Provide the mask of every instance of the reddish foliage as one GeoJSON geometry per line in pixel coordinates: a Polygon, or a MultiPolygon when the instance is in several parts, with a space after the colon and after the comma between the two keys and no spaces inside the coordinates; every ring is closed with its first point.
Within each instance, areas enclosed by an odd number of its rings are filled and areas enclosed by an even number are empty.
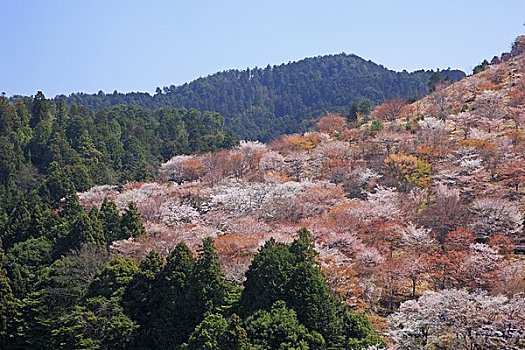
{"type": "Polygon", "coordinates": [[[325,133],[332,135],[336,132],[341,133],[346,127],[346,119],[344,116],[337,114],[328,114],[319,119],[317,126],[320,132],[325,133]]]}
{"type": "Polygon", "coordinates": [[[376,119],[387,121],[392,121],[398,118],[405,117],[412,113],[412,109],[410,105],[405,100],[399,99],[395,99],[386,101],[379,105],[372,111],[371,116],[376,119]]]}

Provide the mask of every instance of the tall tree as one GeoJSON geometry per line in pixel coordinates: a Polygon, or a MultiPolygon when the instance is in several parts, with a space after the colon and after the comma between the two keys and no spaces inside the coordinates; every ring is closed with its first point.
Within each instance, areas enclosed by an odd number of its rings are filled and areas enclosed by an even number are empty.
{"type": "Polygon", "coordinates": [[[289,283],[292,273],[294,262],[294,257],[285,244],[279,243],[273,239],[269,239],[254,258],[246,274],[246,279],[240,301],[241,309],[244,316],[248,315],[259,309],[268,309],[275,301],[284,299],[286,294],[286,289],[289,283]]]}
{"type": "Polygon", "coordinates": [[[160,273],[159,280],[152,297],[155,301],[157,306],[152,316],[152,328],[147,332],[153,337],[152,342],[159,348],[166,349],[172,344],[181,344],[188,339],[188,337],[196,325],[192,317],[195,311],[190,303],[188,298],[189,282],[189,277],[195,265],[195,260],[191,251],[184,243],[179,243],[171,253],[164,268],[160,273]]]}
{"type": "MultiPolygon", "coordinates": [[[[0,347],[6,347],[8,343],[12,342],[15,335],[14,322],[17,312],[17,301],[10,286],[9,280],[4,270],[0,267],[0,347]]],[[[0,249],[0,255],[1,253],[1,247],[0,249]]],[[[0,261],[1,263],[1,256],[0,261]]]]}
{"type": "Polygon", "coordinates": [[[194,310],[193,315],[198,323],[207,312],[214,312],[221,309],[225,301],[227,290],[227,284],[223,273],[220,267],[219,259],[215,249],[213,239],[207,236],[202,243],[202,251],[200,257],[196,262],[189,279],[189,296],[190,304],[194,310]]]}
{"type": "Polygon", "coordinates": [[[134,202],[130,202],[125,212],[122,216],[121,221],[121,227],[122,237],[125,238],[129,237],[138,238],[142,237],[146,235],[146,231],[142,223],[140,218],[140,214],[136,205],[134,202]]]}
{"type": "Polygon", "coordinates": [[[38,91],[34,97],[31,112],[31,118],[29,122],[30,127],[33,128],[42,121],[50,116],[49,111],[48,103],[42,91],[38,91]]]}
{"type": "Polygon", "coordinates": [[[124,232],[121,228],[121,216],[114,202],[106,197],[104,199],[99,212],[99,218],[101,222],[103,231],[106,238],[106,244],[108,248],[113,241],[125,238],[124,232]]]}

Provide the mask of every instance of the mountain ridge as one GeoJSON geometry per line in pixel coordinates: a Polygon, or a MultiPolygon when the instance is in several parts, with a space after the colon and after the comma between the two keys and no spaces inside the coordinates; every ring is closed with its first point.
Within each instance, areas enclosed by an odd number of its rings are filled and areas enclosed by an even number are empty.
{"type": "MultiPolygon", "coordinates": [[[[366,100],[375,105],[391,98],[416,99],[425,96],[428,92],[429,79],[435,70],[419,70],[412,72],[403,71],[397,72],[353,54],[340,53],[313,57],[272,66],[268,65],[264,68],[232,69],[211,74],[181,85],[158,88],[156,94],[152,95],[146,92],[119,93],[115,90],[111,95],[100,91],[96,94],[74,93],[68,96],[60,95],[56,99],[63,99],[70,104],[79,104],[91,108],[100,109],[120,104],[135,104],[150,109],[167,106],[217,112],[224,116],[226,125],[242,138],[267,141],[283,134],[305,131],[319,115],[328,112],[346,113],[351,104],[366,100]]],[[[439,71],[443,77],[456,82],[466,76],[463,71],[448,69],[439,71]]]]}

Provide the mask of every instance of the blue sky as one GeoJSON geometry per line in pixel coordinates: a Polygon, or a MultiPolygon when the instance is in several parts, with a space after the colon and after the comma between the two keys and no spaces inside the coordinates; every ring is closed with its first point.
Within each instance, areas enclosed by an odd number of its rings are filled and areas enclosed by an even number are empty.
{"type": "Polygon", "coordinates": [[[178,85],[221,70],[278,64],[313,56],[343,52],[356,54],[395,70],[409,70],[453,67],[469,71],[483,59],[508,51],[514,38],[525,31],[525,0],[443,0],[439,1],[411,0],[317,0],[214,1],[196,0],[86,0],[0,0],[0,30],[2,34],[0,57],[0,90],[10,95],[19,94],[32,95],[42,89],[47,97],[75,92],[154,91],[157,86],[178,85]]]}

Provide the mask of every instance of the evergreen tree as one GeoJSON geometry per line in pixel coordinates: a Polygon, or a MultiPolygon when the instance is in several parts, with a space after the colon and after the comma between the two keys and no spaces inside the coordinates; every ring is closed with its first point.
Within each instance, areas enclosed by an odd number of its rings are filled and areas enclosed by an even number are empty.
{"type": "Polygon", "coordinates": [[[29,204],[23,199],[18,203],[16,204],[9,216],[6,226],[5,230],[0,237],[3,243],[5,248],[12,246],[16,242],[22,239],[26,238],[26,233],[30,231],[31,227],[32,219],[30,211],[29,204]]]}
{"type": "Polygon", "coordinates": [[[120,298],[124,295],[126,289],[139,269],[134,260],[117,257],[105,264],[104,268],[97,275],[89,287],[88,296],[102,296],[108,299],[115,297],[120,298]]]}
{"type": "Polygon", "coordinates": [[[67,174],[61,166],[56,162],[52,162],[49,166],[49,174],[43,184],[41,188],[41,194],[48,198],[49,202],[56,206],[62,199],[74,196],[76,190],[74,185],[71,181],[67,174]]]}
{"type": "Polygon", "coordinates": [[[105,197],[100,209],[99,214],[99,219],[101,222],[103,231],[106,238],[106,244],[108,248],[110,244],[114,241],[125,238],[125,237],[121,228],[121,216],[114,202],[105,197]]]}
{"type": "Polygon", "coordinates": [[[94,222],[92,220],[88,214],[83,209],[68,222],[70,223],[68,235],[62,239],[61,246],[62,251],[67,251],[80,249],[83,244],[91,244],[103,246],[105,242],[101,226],[94,222]]]}
{"type": "Polygon", "coordinates": [[[46,303],[57,312],[62,312],[69,309],[82,300],[86,295],[91,284],[103,268],[109,257],[108,253],[102,247],[95,245],[83,245],[80,250],[75,250],[55,261],[46,271],[44,280],[40,283],[40,288],[45,289],[46,303]]]}
{"type": "Polygon", "coordinates": [[[31,112],[31,118],[29,124],[31,128],[35,128],[37,124],[49,117],[49,112],[48,103],[42,91],[38,91],[34,97],[31,112]]]}
{"type": "Polygon", "coordinates": [[[429,79],[428,88],[429,86],[429,92],[435,92],[438,85],[443,83],[445,80],[445,78],[443,77],[438,69],[436,72],[433,72],[429,79]]]}
{"type": "MultiPolygon", "coordinates": [[[[5,348],[8,343],[12,342],[15,334],[14,323],[17,312],[17,301],[11,289],[8,277],[6,275],[5,270],[2,269],[0,264],[0,347],[5,348]]],[[[1,248],[0,250],[0,256],[1,254],[1,248]]],[[[0,261],[1,263],[1,256],[0,261]]]]}
{"type": "Polygon", "coordinates": [[[337,315],[337,302],[331,294],[329,288],[324,279],[320,266],[315,259],[317,254],[315,250],[312,234],[304,228],[298,231],[298,238],[290,245],[290,250],[296,260],[296,264],[289,283],[286,300],[290,306],[297,312],[297,317],[309,330],[315,330],[324,336],[327,341],[331,343],[337,343],[340,339],[342,330],[340,322],[337,315]]]}
{"type": "Polygon", "coordinates": [[[212,350],[227,349],[221,347],[220,341],[228,326],[226,319],[222,315],[209,313],[195,328],[191,334],[187,343],[181,348],[184,350],[212,350]]]}
{"type": "Polygon", "coordinates": [[[246,274],[246,279],[240,301],[241,309],[245,316],[266,310],[273,304],[280,301],[284,302],[292,310],[300,323],[306,327],[308,331],[321,336],[326,341],[327,345],[336,348],[346,348],[347,344],[362,344],[366,346],[376,344],[368,341],[381,341],[369,323],[352,323],[354,319],[350,314],[344,317],[346,311],[345,306],[330,293],[319,264],[316,260],[317,255],[311,233],[305,229],[300,229],[298,233],[298,237],[291,245],[279,244],[272,240],[268,241],[254,258],[246,274]],[[360,327],[358,332],[351,333],[354,325],[360,327]]]}
{"type": "Polygon", "coordinates": [[[158,284],[154,290],[153,300],[157,306],[151,318],[153,327],[149,330],[143,330],[152,336],[150,340],[158,349],[166,349],[175,344],[181,344],[187,340],[197,323],[193,321],[195,311],[189,301],[189,277],[195,265],[195,260],[189,248],[183,243],[179,243],[171,253],[160,275],[158,284]]]}
{"type": "Polygon", "coordinates": [[[42,267],[44,267],[52,262],[54,245],[47,237],[40,237],[38,238],[30,238],[24,241],[14,244],[12,248],[7,251],[5,256],[4,265],[11,282],[11,286],[16,295],[20,297],[32,291],[35,291],[36,285],[42,275],[42,267]]]}
{"type": "Polygon", "coordinates": [[[288,287],[294,264],[294,258],[285,244],[279,243],[272,239],[269,239],[254,258],[246,274],[246,279],[241,296],[240,303],[243,316],[249,315],[259,309],[268,309],[275,301],[284,299],[287,293],[286,288],[288,287]]]}
{"type": "Polygon", "coordinates": [[[40,290],[35,292],[30,293],[20,300],[19,312],[15,318],[16,332],[14,341],[7,349],[53,349],[54,345],[51,340],[52,339],[51,332],[56,320],[51,316],[51,312],[45,298],[45,291],[40,290]]]}
{"type": "Polygon", "coordinates": [[[128,349],[133,339],[134,333],[137,327],[123,312],[121,307],[115,299],[107,299],[103,297],[88,298],[82,305],[78,305],[70,312],[66,313],[59,319],[55,328],[52,332],[52,339],[54,343],[53,349],[114,349],[121,350],[128,349]]]}
{"type": "Polygon", "coordinates": [[[196,320],[200,321],[205,313],[220,310],[224,303],[227,290],[227,284],[223,273],[220,267],[219,259],[211,237],[206,237],[202,243],[202,252],[199,258],[196,262],[189,279],[189,290],[190,304],[194,310],[193,314],[196,320]]]}
{"type": "Polygon", "coordinates": [[[294,349],[306,350],[311,349],[322,349],[324,344],[324,339],[317,334],[308,332],[307,328],[298,321],[295,311],[293,309],[287,308],[285,302],[281,301],[276,301],[268,311],[264,310],[260,310],[256,312],[246,320],[246,327],[250,340],[257,348],[262,350],[285,349],[291,350],[294,349]]]}
{"type": "Polygon", "coordinates": [[[141,221],[139,212],[137,207],[135,203],[130,202],[126,210],[121,219],[121,230],[123,238],[132,237],[136,239],[141,237],[146,236],[146,231],[141,221]]]}
{"type": "Polygon", "coordinates": [[[227,327],[220,337],[220,348],[226,350],[249,350],[252,348],[250,343],[249,343],[247,331],[243,327],[241,318],[234,313],[230,318],[227,327]]]}
{"type": "Polygon", "coordinates": [[[122,303],[127,315],[139,325],[137,340],[135,344],[139,347],[147,348],[151,348],[155,346],[152,339],[153,324],[154,320],[153,318],[159,307],[164,307],[160,303],[161,299],[158,293],[160,274],[164,266],[164,261],[161,255],[155,251],[151,251],[141,262],[139,268],[126,288],[122,298],[122,303]]]}

